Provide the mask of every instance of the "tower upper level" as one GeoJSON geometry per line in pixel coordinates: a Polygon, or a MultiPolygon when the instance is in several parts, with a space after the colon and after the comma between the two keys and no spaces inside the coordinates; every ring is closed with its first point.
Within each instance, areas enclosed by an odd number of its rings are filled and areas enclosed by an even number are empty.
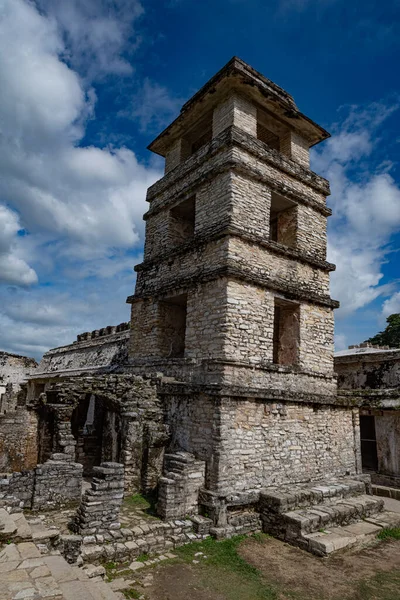
{"type": "Polygon", "coordinates": [[[177,119],[168,127],[149,145],[148,149],[166,158],[165,173],[169,172],[227,128],[233,126],[261,141],[271,148],[294,160],[304,167],[309,169],[309,148],[329,137],[329,133],[299,111],[292,96],[237,57],[233,58],[188,101],[184,104],[177,119]]]}
{"type": "Polygon", "coordinates": [[[299,111],[290,95],[237,58],[233,59],[185,104],[179,116],[148,148],[166,158],[165,175],[148,190],[149,211],[145,214],[146,226],[144,261],[135,267],[137,274],[135,294],[127,299],[132,305],[130,357],[139,364],[162,364],[163,373],[172,373],[173,361],[181,361],[178,374],[181,379],[236,384],[248,380],[253,386],[292,386],[304,390],[321,390],[321,377],[325,382],[326,393],[334,393],[333,360],[333,310],[338,304],[329,297],[329,273],[335,267],[326,262],[326,219],[332,212],[325,206],[330,184],[309,169],[309,148],[330,135],[299,111]]]}

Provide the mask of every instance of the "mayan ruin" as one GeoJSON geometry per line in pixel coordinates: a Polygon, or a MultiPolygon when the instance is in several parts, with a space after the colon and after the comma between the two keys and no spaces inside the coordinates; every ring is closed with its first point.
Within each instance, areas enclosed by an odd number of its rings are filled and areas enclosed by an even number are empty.
{"type": "Polygon", "coordinates": [[[105,563],[134,563],[140,555],[167,555],[188,542],[262,532],[321,558],[364,543],[385,528],[400,527],[400,514],[385,507],[384,496],[400,499],[399,349],[362,347],[334,353],[334,311],[340,303],[330,295],[330,274],[336,267],[327,260],[328,181],[310,169],[310,148],[325,141],[330,134],[299,110],[291,95],[235,56],[183,105],[177,118],[153,140],[148,149],[165,160],[165,175],[148,189],[144,257],[135,267],[137,284],[128,299],[131,321],[81,334],[68,345],[47,351],[38,365],[34,360],[0,352],[0,539],[32,548],[26,557],[7,555],[7,561],[33,559],[53,570],[61,557],[101,585],[105,563]],[[150,521],[128,513],[124,500],[137,494],[153,498],[155,515],[150,521]]]}

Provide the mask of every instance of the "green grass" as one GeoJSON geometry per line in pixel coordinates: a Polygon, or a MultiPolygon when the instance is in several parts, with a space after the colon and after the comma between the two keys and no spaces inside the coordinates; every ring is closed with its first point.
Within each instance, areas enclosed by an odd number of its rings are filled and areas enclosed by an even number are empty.
{"type": "Polygon", "coordinates": [[[394,528],[385,528],[380,531],[377,535],[378,539],[384,540],[389,539],[400,539],[400,528],[392,527],[394,528]]]}
{"type": "Polygon", "coordinates": [[[139,493],[127,497],[124,501],[125,506],[130,507],[134,509],[140,510],[147,514],[152,516],[156,515],[156,496],[153,494],[143,495],[139,493]]]}
{"type": "Polygon", "coordinates": [[[122,592],[125,597],[125,598],[132,599],[136,599],[140,598],[142,594],[136,590],[132,588],[128,589],[123,591],[122,592]]]}
{"type": "MultiPolygon", "coordinates": [[[[195,568],[199,568],[200,583],[205,588],[221,594],[228,600],[277,600],[278,596],[275,588],[265,583],[257,569],[245,561],[238,553],[238,546],[244,540],[246,536],[237,536],[230,539],[219,541],[209,538],[200,543],[196,542],[175,549],[176,556],[185,562],[190,564],[194,560],[199,561],[195,568]],[[203,552],[203,556],[195,556],[198,552],[203,552]]],[[[260,544],[268,537],[261,534],[256,534],[255,538],[260,544]]]]}
{"type": "Polygon", "coordinates": [[[150,555],[146,553],[143,553],[139,555],[135,560],[139,562],[145,562],[150,559],[150,555]]]}

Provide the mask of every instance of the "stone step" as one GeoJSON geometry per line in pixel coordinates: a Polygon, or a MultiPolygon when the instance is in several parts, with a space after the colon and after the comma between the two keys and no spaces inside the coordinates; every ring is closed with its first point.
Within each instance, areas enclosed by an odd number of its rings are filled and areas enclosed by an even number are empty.
{"type": "Polygon", "coordinates": [[[348,525],[357,521],[377,514],[383,510],[384,504],[383,499],[366,495],[361,495],[353,498],[348,498],[329,503],[316,505],[304,510],[289,511],[280,515],[281,519],[281,528],[284,540],[289,541],[303,535],[312,533],[332,527],[348,525]]]}
{"type": "Polygon", "coordinates": [[[15,522],[9,513],[5,509],[1,508],[0,511],[0,541],[7,541],[12,538],[17,531],[17,526],[15,522]]]}
{"type": "Polygon", "coordinates": [[[305,508],[332,501],[361,495],[365,495],[368,491],[368,483],[362,479],[342,478],[340,480],[336,480],[320,482],[311,482],[307,484],[296,484],[264,489],[260,495],[260,508],[262,513],[284,513],[295,510],[305,508]]]}
{"type": "Polygon", "coordinates": [[[32,540],[32,530],[23,513],[12,513],[10,516],[13,520],[17,528],[17,530],[13,536],[13,541],[25,541],[32,540]]]}
{"type": "Polygon", "coordinates": [[[333,527],[323,531],[303,535],[298,541],[297,545],[306,550],[320,556],[327,556],[332,553],[339,550],[356,546],[363,546],[374,540],[383,528],[400,526],[400,514],[388,511],[384,511],[376,517],[370,517],[358,522],[352,524],[339,527],[333,527]]]}

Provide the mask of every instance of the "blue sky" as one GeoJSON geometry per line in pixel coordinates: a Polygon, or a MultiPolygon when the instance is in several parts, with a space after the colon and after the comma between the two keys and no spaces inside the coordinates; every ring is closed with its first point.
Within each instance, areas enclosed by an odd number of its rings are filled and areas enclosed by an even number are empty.
{"type": "Polygon", "coordinates": [[[133,267],[142,257],[146,188],[162,175],[162,161],[145,150],[147,145],[177,114],[181,105],[235,54],[291,93],[300,109],[331,132],[333,137],[312,152],[312,168],[331,180],[332,195],[328,201],[334,212],[329,225],[329,258],[339,266],[332,276],[332,296],[342,302],[336,314],[336,339],[338,349],[363,340],[384,327],[386,315],[400,311],[399,259],[400,225],[400,95],[398,82],[400,9],[397,0],[352,2],[341,0],[202,0],[148,0],[0,0],[0,349],[39,357],[46,349],[72,341],[79,332],[127,320],[130,314],[125,299],[134,289],[133,267]]]}

